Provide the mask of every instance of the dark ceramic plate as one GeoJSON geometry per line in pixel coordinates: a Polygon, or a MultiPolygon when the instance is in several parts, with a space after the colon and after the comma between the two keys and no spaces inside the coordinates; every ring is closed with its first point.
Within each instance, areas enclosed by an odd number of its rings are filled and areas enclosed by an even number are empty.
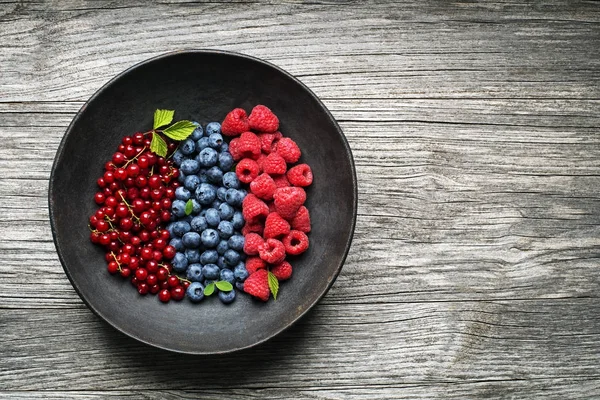
{"type": "Polygon", "coordinates": [[[198,354],[223,353],[250,347],[271,338],[294,323],[323,297],[339,274],[349,249],[355,225],[357,202],[357,184],[351,151],[341,130],[324,105],[308,88],[288,73],[269,63],[244,55],[218,51],[188,51],[168,54],[141,63],[124,72],[102,87],[81,109],[69,127],[59,147],[52,170],[49,192],[50,219],[57,251],[66,273],[77,292],[91,310],[121,332],[150,345],[178,352],[198,354]],[[301,161],[311,165],[315,178],[307,192],[307,204],[312,218],[311,248],[293,261],[294,273],[292,280],[282,283],[277,301],[259,302],[242,293],[231,306],[224,306],[214,295],[196,306],[187,300],[162,305],[156,296],[140,296],[127,281],[107,274],[102,250],[89,241],[87,221],[96,208],[93,198],[96,188],[96,179],[102,174],[104,162],[110,158],[123,136],[150,129],[154,109],[176,109],[175,119],[193,119],[203,123],[222,120],[228,111],[240,106],[249,111],[255,104],[265,104],[273,110],[281,121],[280,131],[297,142],[303,153],[301,161]]]}

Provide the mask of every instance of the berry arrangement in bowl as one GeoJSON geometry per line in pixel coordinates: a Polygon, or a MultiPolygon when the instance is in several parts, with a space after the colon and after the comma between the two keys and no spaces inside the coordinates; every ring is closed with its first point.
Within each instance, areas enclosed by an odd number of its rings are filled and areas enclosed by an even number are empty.
{"type": "Polygon", "coordinates": [[[200,123],[185,120],[173,123],[174,110],[155,110],[153,130],[124,137],[110,161],[105,163],[103,175],[96,181],[99,189],[93,198],[99,207],[89,219],[90,241],[104,247],[108,273],[129,279],[140,295],[157,294],[161,302],[179,301],[186,297],[195,304],[214,294],[226,305],[235,301],[238,292],[244,292],[262,301],[277,297],[280,282],[291,278],[293,258],[309,249],[308,233],[311,228],[309,211],[304,205],[307,196],[304,188],[312,184],[312,171],[307,164],[298,164],[302,152],[295,142],[280,133],[278,117],[266,106],[256,105],[248,116],[245,110],[237,108],[228,113],[222,122],[211,122],[203,127],[200,123]]]}

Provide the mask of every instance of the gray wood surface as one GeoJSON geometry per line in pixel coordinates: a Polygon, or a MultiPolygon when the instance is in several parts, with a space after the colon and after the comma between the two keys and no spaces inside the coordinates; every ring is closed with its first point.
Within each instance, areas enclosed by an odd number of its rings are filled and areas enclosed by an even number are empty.
{"type": "Polygon", "coordinates": [[[318,1],[261,2],[177,1],[0,1],[0,343],[0,399],[194,399],[276,399],[593,398],[600,398],[600,188],[600,3],[596,1],[486,2],[408,1],[404,2],[318,1]],[[93,315],[74,292],[60,266],[51,238],[46,200],[49,174],[55,152],[70,120],[88,97],[114,75],[137,62],[168,51],[188,48],[211,48],[237,51],[267,59],[297,76],[320,96],[339,122],[353,149],[359,182],[359,210],[355,237],[346,265],[328,296],[294,327],[268,343],[240,353],[219,357],[186,357],[146,347],[118,333],[93,315]]]}

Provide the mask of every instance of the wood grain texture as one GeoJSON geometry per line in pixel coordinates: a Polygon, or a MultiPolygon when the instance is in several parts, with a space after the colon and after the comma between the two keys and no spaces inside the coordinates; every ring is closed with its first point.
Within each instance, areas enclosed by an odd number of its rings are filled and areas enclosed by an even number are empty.
{"type": "Polygon", "coordinates": [[[0,253],[0,399],[186,399],[199,398],[336,399],[591,398],[600,396],[600,276],[598,269],[600,238],[600,136],[600,3],[591,1],[531,3],[504,1],[475,2],[181,1],[0,1],[0,253]],[[48,222],[47,187],[53,158],[64,131],[85,100],[111,77],[138,62],[167,51],[190,48],[215,48],[238,51],[268,60],[296,75],[320,96],[339,122],[350,143],[356,161],[359,184],[359,206],[356,233],[346,265],[327,297],[293,328],[258,348],[222,357],[184,357],[149,348],[119,334],[88,311],[67,281],[54,250],[48,222]]]}

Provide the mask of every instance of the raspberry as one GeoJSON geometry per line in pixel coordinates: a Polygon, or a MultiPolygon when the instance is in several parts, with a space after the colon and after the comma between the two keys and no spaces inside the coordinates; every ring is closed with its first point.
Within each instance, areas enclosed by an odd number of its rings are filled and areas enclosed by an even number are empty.
{"type": "Polygon", "coordinates": [[[254,255],[258,254],[258,251],[261,245],[262,246],[264,242],[263,238],[259,234],[255,233],[249,233],[245,236],[244,249],[243,247],[244,252],[248,255],[254,255]]]}
{"type": "Polygon", "coordinates": [[[288,187],[290,186],[290,184],[285,174],[281,175],[273,175],[271,176],[277,188],[288,187]]]}
{"type": "Polygon", "coordinates": [[[275,132],[279,127],[279,121],[276,115],[267,107],[263,105],[256,105],[252,110],[248,119],[251,129],[261,132],[275,132]]]}
{"type": "Polygon", "coordinates": [[[271,200],[275,191],[278,188],[272,178],[268,174],[264,173],[260,175],[250,183],[250,191],[259,198],[265,200],[271,200]]]}
{"type": "Polygon", "coordinates": [[[301,155],[301,151],[297,145],[292,139],[286,137],[281,139],[280,139],[274,147],[275,151],[284,158],[287,163],[293,163],[297,162],[301,155]]]}
{"type": "Polygon", "coordinates": [[[247,222],[244,226],[241,231],[242,235],[246,236],[248,234],[253,232],[259,234],[261,236],[264,228],[264,225],[259,221],[256,222],[247,222]]]}
{"type": "Polygon", "coordinates": [[[254,133],[250,132],[243,132],[239,138],[238,149],[240,154],[242,158],[251,158],[255,160],[260,156],[261,152],[261,143],[258,137],[254,133]]]}
{"type": "Polygon", "coordinates": [[[244,158],[237,164],[235,172],[239,180],[244,183],[249,183],[253,181],[259,174],[260,169],[257,163],[253,160],[248,158],[244,158]]]}
{"type": "Polygon", "coordinates": [[[259,168],[262,173],[263,170],[263,165],[265,158],[266,160],[266,155],[261,153],[261,154],[256,160],[256,161],[259,166],[259,168]]]}
{"type": "Polygon", "coordinates": [[[310,217],[308,209],[304,206],[301,206],[298,210],[296,216],[292,219],[291,224],[291,228],[295,230],[301,231],[306,233],[311,231],[311,226],[310,217]]]}
{"type": "Polygon", "coordinates": [[[275,213],[270,213],[267,217],[265,223],[265,227],[263,236],[267,239],[270,238],[276,238],[287,235],[290,231],[291,227],[289,222],[282,218],[279,214],[275,213]]]}
{"type": "MultiPolygon", "coordinates": [[[[285,219],[290,220],[294,218],[300,206],[302,206],[306,199],[306,193],[302,188],[294,187],[287,187],[283,188],[278,188],[274,194],[274,201],[277,212],[285,219]]],[[[247,197],[252,195],[248,195],[247,197]]]]}
{"type": "Polygon", "coordinates": [[[249,275],[251,275],[255,272],[260,269],[264,269],[266,268],[266,264],[264,260],[263,261],[260,257],[254,256],[252,257],[248,257],[246,260],[245,265],[249,275]]]}
{"type": "Polygon", "coordinates": [[[280,241],[272,238],[268,238],[258,249],[260,258],[268,263],[272,264],[276,264],[282,262],[285,258],[286,252],[284,244],[280,241]]]}
{"type": "Polygon", "coordinates": [[[270,294],[268,283],[268,272],[264,269],[260,269],[254,273],[249,276],[244,283],[244,292],[245,292],[265,302],[268,301],[270,294]]]}
{"type": "Polygon", "coordinates": [[[288,279],[291,277],[292,273],[292,268],[291,264],[286,261],[284,261],[272,267],[270,270],[276,277],[279,281],[283,281],[288,279]]]}
{"type": "Polygon", "coordinates": [[[244,199],[242,203],[242,213],[245,220],[249,223],[253,223],[268,215],[269,211],[268,206],[261,200],[253,194],[248,194],[244,199]]]}
{"type": "Polygon", "coordinates": [[[308,186],[312,183],[313,179],[313,175],[310,167],[306,164],[300,164],[291,168],[287,173],[287,178],[291,185],[304,187],[308,186]]]}
{"type": "Polygon", "coordinates": [[[234,160],[237,161],[241,159],[242,158],[239,149],[239,138],[235,138],[230,141],[229,145],[229,149],[228,149],[234,160]]]}
{"type": "Polygon", "coordinates": [[[262,168],[265,173],[270,174],[278,175],[286,173],[287,167],[285,160],[279,154],[275,153],[271,153],[266,157],[262,163],[262,168]]]}
{"type": "Polygon", "coordinates": [[[280,131],[272,133],[262,133],[258,135],[261,142],[261,149],[263,153],[268,154],[273,150],[273,146],[283,137],[280,131]]]}
{"type": "Polygon", "coordinates": [[[245,110],[240,108],[236,108],[229,112],[226,116],[221,125],[221,133],[226,136],[237,136],[244,132],[249,130],[249,124],[247,115],[245,110]]]}
{"type": "MultiPolygon", "coordinates": [[[[292,230],[288,235],[283,238],[283,245],[284,243],[286,253],[292,255],[298,255],[302,253],[308,249],[309,245],[309,241],[307,235],[303,232],[296,230],[292,230]]],[[[259,252],[260,254],[260,247],[259,252]]]]}

